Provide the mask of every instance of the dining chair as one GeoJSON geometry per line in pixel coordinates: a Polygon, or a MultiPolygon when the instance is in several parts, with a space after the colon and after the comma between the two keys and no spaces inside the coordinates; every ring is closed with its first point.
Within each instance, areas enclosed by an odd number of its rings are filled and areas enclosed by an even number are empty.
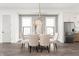
{"type": "Polygon", "coordinates": [[[54,47],[54,51],[58,49],[57,45],[58,33],[55,33],[54,37],[53,38],[54,42],[53,40],[54,47]]]}
{"type": "Polygon", "coordinates": [[[31,52],[31,49],[35,48],[37,51],[38,52],[39,38],[38,35],[31,35],[28,43],[29,52],[31,52]]]}
{"type": "Polygon", "coordinates": [[[48,51],[49,53],[50,51],[50,39],[49,35],[43,35],[45,34],[41,35],[40,36],[40,45],[41,53],[43,49],[44,51],[45,47],[48,51]]]}
{"type": "Polygon", "coordinates": [[[22,44],[21,45],[21,48],[25,47],[25,42],[23,32],[20,32],[20,37],[18,41],[18,43],[22,44]]]}

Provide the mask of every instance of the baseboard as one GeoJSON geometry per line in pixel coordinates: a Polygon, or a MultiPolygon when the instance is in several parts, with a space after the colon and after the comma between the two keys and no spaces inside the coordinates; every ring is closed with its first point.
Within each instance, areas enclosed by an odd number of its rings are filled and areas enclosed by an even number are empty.
{"type": "Polygon", "coordinates": [[[74,41],[74,43],[79,43],[79,41],[74,41]]]}
{"type": "Polygon", "coordinates": [[[3,43],[10,44],[12,42],[1,42],[3,43]]]}

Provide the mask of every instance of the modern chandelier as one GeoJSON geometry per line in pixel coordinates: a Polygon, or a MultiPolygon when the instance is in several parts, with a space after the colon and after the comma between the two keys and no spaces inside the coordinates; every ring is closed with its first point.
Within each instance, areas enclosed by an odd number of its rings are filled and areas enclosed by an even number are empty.
{"type": "Polygon", "coordinates": [[[34,23],[35,27],[35,33],[38,34],[42,34],[42,20],[41,13],[40,2],[39,5],[39,11],[38,16],[34,23]]]}

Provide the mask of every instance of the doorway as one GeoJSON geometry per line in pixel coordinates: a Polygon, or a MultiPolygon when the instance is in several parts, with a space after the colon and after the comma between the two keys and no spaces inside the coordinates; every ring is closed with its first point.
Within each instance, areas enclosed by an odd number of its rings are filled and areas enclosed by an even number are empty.
{"type": "Polygon", "coordinates": [[[72,43],[74,40],[74,36],[75,32],[74,34],[75,26],[74,22],[64,22],[64,27],[65,39],[65,43],[72,43]]]}

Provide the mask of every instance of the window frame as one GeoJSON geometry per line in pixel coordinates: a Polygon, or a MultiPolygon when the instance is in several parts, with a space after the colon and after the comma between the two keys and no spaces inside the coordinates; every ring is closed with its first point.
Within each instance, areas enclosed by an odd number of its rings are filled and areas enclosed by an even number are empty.
{"type": "MultiPolygon", "coordinates": [[[[53,33],[52,33],[54,36],[54,27],[50,26],[46,26],[45,29],[47,35],[48,33],[47,32],[47,28],[52,28],[53,29],[53,33]]],[[[50,33],[49,35],[51,35],[50,33]]]]}
{"type": "Polygon", "coordinates": [[[22,26],[22,21],[22,17],[28,17],[29,18],[30,17],[32,19],[30,20],[33,21],[31,16],[27,16],[21,15],[20,14],[20,19],[19,23],[21,23],[19,26],[21,28],[19,29],[21,33],[22,33],[24,37],[26,36],[30,36],[28,35],[24,35],[24,27],[27,28],[25,27],[30,28],[31,32],[30,30],[30,34],[32,34],[32,21],[31,24],[31,26],[22,26]]]}
{"type": "Polygon", "coordinates": [[[49,28],[53,28],[53,34],[52,32],[53,35],[49,34],[49,35],[53,36],[54,34],[56,32],[55,28],[56,30],[56,16],[46,16],[45,18],[45,32],[47,35],[47,30],[46,29],[49,28]],[[46,26],[46,18],[52,18],[50,17],[55,17],[55,26],[46,26]]]}
{"type": "Polygon", "coordinates": [[[29,28],[30,29],[30,34],[29,35],[31,35],[32,33],[31,29],[32,30],[30,26],[25,26],[21,29],[23,29],[23,35],[25,36],[29,36],[27,35],[24,35],[24,28],[29,28]]]}

